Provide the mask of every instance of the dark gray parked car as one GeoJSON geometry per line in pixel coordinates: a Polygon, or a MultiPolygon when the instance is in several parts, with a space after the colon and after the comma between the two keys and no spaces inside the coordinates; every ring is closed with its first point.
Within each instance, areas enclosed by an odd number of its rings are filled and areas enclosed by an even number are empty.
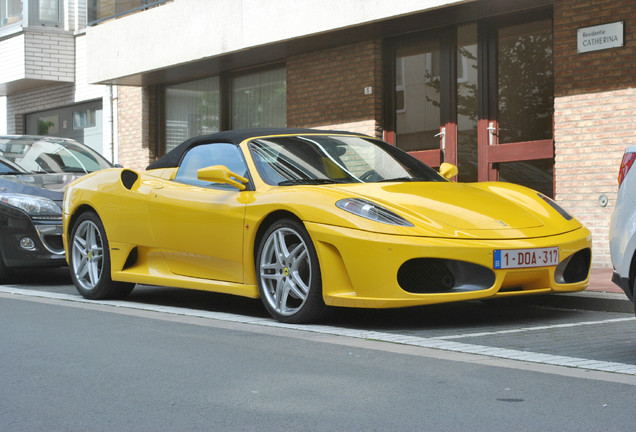
{"type": "Polygon", "coordinates": [[[11,277],[15,268],[55,266],[66,266],[62,237],[62,201],[65,188],[68,183],[88,173],[113,166],[108,161],[90,148],[71,139],[23,135],[25,136],[0,136],[0,283],[5,282],[11,277]]]}

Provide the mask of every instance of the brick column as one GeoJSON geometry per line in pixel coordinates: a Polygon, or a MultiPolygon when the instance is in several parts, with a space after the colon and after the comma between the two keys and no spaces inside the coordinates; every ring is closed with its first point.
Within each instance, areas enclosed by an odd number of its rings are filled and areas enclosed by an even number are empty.
{"type": "Polygon", "coordinates": [[[305,54],[288,59],[287,64],[287,118],[289,127],[310,127],[347,130],[364,133],[374,136],[381,136],[382,97],[383,89],[381,40],[357,43],[305,54]]]}
{"type": "Polygon", "coordinates": [[[609,244],[609,224],[617,193],[617,175],[624,147],[636,143],[636,72],[636,3],[632,0],[556,0],[554,6],[555,112],[554,119],[556,201],[582,221],[593,232],[593,267],[610,267],[609,244]],[[584,53],[577,53],[577,29],[617,21],[625,21],[625,42],[624,47],[584,53]],[[603,195],[609,199],[607,206],[601,205],[603,195]]]}
{"type": "Polygon", "coordinates": [[[136,87],[118,86],[118,102],[117,106],[118,126],[119,163],[125,167],[140,170],[145,168],[155,158],[157,146],[156,139],[156,116],[154,112],[156,108],[156,100],[154,87],[136,87]]]}

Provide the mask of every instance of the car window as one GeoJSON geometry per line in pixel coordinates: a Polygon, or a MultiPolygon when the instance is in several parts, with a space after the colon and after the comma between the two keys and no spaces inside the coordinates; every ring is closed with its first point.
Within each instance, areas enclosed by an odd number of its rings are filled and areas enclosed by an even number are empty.
{"type": "Polygon", "coordinates": [[[0,137],[0,173],[87,173],[111,167],[110,163],[91,149],[72,140],[49,137],[0,137]]]}
{"type": "Polygon", "coordinates": [[[307,135],[309,136],[279,137],[252,140],[249,144],[257,170],[265,182],[272,185],[286,185],[308,183],[316,184],[337,183],[365,183],[387,181],[447,181],[436,172],[413,157],[390,145],[373,139],[351,136],[307,135]]]}
{"type": "Polygon", "coordinates": [[[181,162],[176,176],[175,181],[197,186],[211,187],[229,189],[237,189],[229,184],[219,183],[214,183],[198,180],[197,175],[197,171],[202,168],[217,165],[222,165],[226,167],[234,173],[244,177],[247,177],[247,166],[240,150],[237,145],[222,143],[215,143],[211,144],[205,144],[194,147],[188,151],[181,162]]]}

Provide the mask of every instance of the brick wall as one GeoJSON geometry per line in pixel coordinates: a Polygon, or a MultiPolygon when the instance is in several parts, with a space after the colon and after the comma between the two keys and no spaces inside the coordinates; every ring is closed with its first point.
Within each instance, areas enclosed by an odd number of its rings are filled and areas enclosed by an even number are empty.
{"type": "Polygon", "coordinates": [[[636,31],[636,2],[629,0],[556,0],[554,6],[554,40],[555,108],[554,119],[556,200],[589,227],[593,234],[593,266],[598,267],[611,267],[608,240],[609,232],[608,228],[615,201],[617,189],[617,174],[624,147],[636,143],[636,31]],[[624,20],[625,32],[624,47],[586,53],[577,53],[577,29],[624,20]],[[605,195],[609,200],[607,206],[601,206],[600,200],[605,195]]]}
{"type": "Polygon", "coordinates": [[[143,169],[155,158],[156,150],[156,121],[154,113],[156,109],[156,100],[154,87],[136,87],[118,86],[117,116],[119,153],[118,158],[119,164],[132,169],[143,169]]]}
{"type": "Polygon", "coordinates": [[[75,43],[73,33],[54,31],[46,29],[37,31],[31,28],[25,34],[26,61],[24,66],[25,70],[25,77],[32,79],[37,79],[62,82],[73,82],[75,77],[75,43]]]}
{"type": "Polygon", "coordinates": [[[632,0],[556,0],[554,5],[555,95],[560,96],[611,90],[633,87],[636,83],[636,29],[636,3],[632,0]],[[624,20],[625,40],[624,47],[578,54],[577,52],[577,29],[597,25],[610,23],[624,20]]]}
{"type": "Polygon", "coordinates": [[[358,131],[377,136],[381,136],[382,91],[383,93],[381,41],[366,41],[358,44],[351,44],[289,58],[287,62],[287,123],[289,127],[323,127],[358,131]],[[371,94],[365,94],[365,87],[371,87],[371,94]]]}

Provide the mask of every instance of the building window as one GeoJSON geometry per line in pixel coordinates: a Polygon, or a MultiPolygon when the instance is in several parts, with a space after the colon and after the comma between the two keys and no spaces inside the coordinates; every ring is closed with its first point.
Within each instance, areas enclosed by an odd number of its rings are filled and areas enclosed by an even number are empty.
{"type": "Polygon", "coordinates": [[[192,137],[216,132],[222,130],[267,127],[285,127],[287,122],[286,101],[286,67],[277,67],[233,74],[224,74],[203,79],[165,86],[161,94],[163,98],[163,129],[164,137],[162,141],[165,145],[160,154],[168,152],[184,141],[192,137]]]}
{"type": "Polygon", "coordinates": [[[220,131],[220,107],[219,76],[169,86],[165,88],[165,127],[166,151],[170,150],[190,137],[220,131]]]}
{"type": "Polygon", "coordinates": [[[277,127],[286,126],[286,69],[283,67],[239,75],[232,78],[231,83],[231,128],[236,129],[262,127],[277,127]]]}
{"type": "Polygon", "coordinates": [[[73,120],[73,130],[76,130],[88,128],[96,126],[96,110],[91,108],[74,111],[73,112],[72,116],[73,120]]]}
{"type": "Polygon", "coordinates": [[[75,105],[56,108],[48,110],[26,114],[25,119],[25,132],[30,135],[45,135],[73,139],[87,145],[102,154],[103,148],[102,105],[101,99],[75,105]]]}
{"type": "Polygon", "coordinates": [[[61,10],[62,2],[59,0],[38,0],[37,5],[37,21],[39,24],[46,23],[57,25],[61,22],[61,10]]]}
{"type": "Polygon", "coordinates": [[[22,0],[4,0],[0,2],[0,27],[4,27],[13,24],[18,23],[23,21],[23,15],[22,0]]]}
{"type": "Polygon", "coordinates": [[[37,122],[37,135],[58,135],[60,130],[59,125],[59,115],[55,114],[42,117],[38,117],[37,122]]]}
{"type": "Polygon", "coordinates": [[[8,27],[14,24],[20,24],[24,27],[33,26],[52,26],[59,27],[62,23],[62,12],[63,0],[0,0],[0,28],[8,27]],[[28,16],[24,13],[28,10],[28,16]]]}

